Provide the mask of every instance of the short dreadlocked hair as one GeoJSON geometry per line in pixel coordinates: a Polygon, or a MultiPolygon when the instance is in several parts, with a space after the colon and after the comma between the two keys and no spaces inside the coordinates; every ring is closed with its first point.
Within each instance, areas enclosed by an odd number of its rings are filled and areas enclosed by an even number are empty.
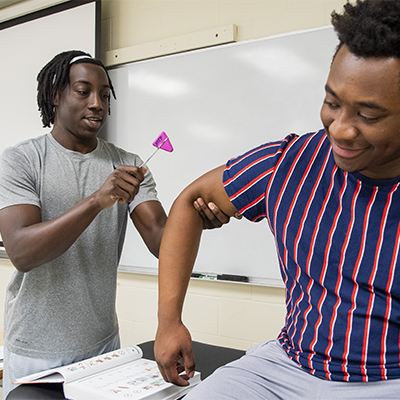
{"type": "MultiPolygon", "coordinates": [[[[105,67],[101,61],[91,57],[91,55],[82,51],[73,50],[60,53],[44,66],[37,76],[38,85],[37,86],[37,97],[38,109],[42,119],[43,127],[50,127],[54,122],[55,115],[54,100],[57,94],[63,91],[69,85],[69,74],[71,66],[71,61],[77,57],[82,56],[84,57],[73,61],[73,65],[80,63],[89,63],[97,65],[101,67],[105,70],[113,97],[116,99],[115,91],[108,73],[105,67]]],[[[110,107],[108,111],[110,114],[110,107]]]]}
{"type": "Polygon", "coordinates": [[[332,24],[339,38],[339,45],[337,51],[345,44],[353,54],[360,57],[395,57],[400,58],[400,0],[357,0],[355,4],[351,4],[348,0],[344,7],[344,11],[342,15],[332,11],[332,24]]]}

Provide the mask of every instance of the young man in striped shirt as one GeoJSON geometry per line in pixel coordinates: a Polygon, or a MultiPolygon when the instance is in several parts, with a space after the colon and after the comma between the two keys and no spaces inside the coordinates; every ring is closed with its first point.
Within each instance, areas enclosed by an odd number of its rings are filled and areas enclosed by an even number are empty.
{"type": "Polygon", "coordinates": [[[188,395],[186,399],[394,399],[400,396],[400,263],[398,258],[400,241],[400,2],[396,0],[359,0],[354,5],[347,3],[342,15],[332,13],[332,22],[340,40],[325,87],[326,95],[321,110],[322,130],[301,136],[292,134],[279,141],[262,145],[206,174],[183,191],[171,211],[161,245],[160,270],[159,325],[156,339],[155,354],[165,379],[179,385],[185,385],[195,369],[190,334],[181,321],[181,312],[187,285],[196,254],[201,233],[201,222],[192,207],[193,200],[201,195],[206,201],[211,195],[226,214],[231,215],[238,211],[251,221],[267,220],[276,240],[282,276],[286,287],[287,314],[285,324],[277,340],[264,343],[249,351],[245,357],[218,371],[188,395]],[[178,364],[183,356],[184,367],[178,364]],[[186,375],[177,375],[185,369],[186,375]]]}

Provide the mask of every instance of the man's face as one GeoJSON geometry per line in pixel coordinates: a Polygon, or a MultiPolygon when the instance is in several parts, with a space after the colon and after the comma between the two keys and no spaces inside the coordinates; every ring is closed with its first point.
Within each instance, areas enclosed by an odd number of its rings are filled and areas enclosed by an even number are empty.
{"type": "Polygon", "coordinates": [[[96,143],[96,136],[100,129],[105,123],[109,108],[110,90],[109,84],[106,73],[102,67],[88,63],[82,63],[78,64],[73,64],[70,69],[70,82],[64,91],[57,95],[54,103],[56,108],[55,119],[53,134],[59,142],[69,149],[80,151],[75,145],[90,145],[96,143]]]}
{"type": "Polygon", "coordinates": [[[335,162],[341,169],[351,172],[359,171],[363,175],[375,179],[386,179],[400,176],[400,58],[360,58],[351,53],[344,45],[337,54],[332,64],[325,89],[326,95],[321,111],[321,118],[328,137],[331,143],[335,162]]]}

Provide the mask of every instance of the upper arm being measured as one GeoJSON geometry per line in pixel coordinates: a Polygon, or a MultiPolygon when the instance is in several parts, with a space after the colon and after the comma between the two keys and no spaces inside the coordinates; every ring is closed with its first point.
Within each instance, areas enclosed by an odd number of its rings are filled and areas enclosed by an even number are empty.
{"type": "Polygon", "coordinates": [[[223,172],[226,165],[222,165],[204,174],[184,189],[179,198],[183,197],[187,201],[193,203],[197,198],[201,197],[206,203],[211,202],[217,204],[218,208],[228,216],[232,217],[238,212],[231,202],[223,186],[223,172]]]}

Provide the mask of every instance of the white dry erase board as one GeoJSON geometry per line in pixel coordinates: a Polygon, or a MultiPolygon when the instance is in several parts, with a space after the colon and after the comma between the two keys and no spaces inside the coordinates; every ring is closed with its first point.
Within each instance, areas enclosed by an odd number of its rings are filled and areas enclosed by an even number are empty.
{"type": "MultiPolygon", "coordinates": [[[[102,134],[107,139],[125,149],[138,154],[145,160],[153,151],[152,142],[161,131],[167,132],[175,149],[173,153],[160,151],[148,164],[155,177],[160,199],[168,213],[174,200],[184,187],[202,174],[253,147],[266,142],[283,138],[291,132],[304,133],[322,128],[319,115],[324,95],[324,87],[333,55],[338,42],[332,26],[220,46],[128,64],[109,70],[117,95],[117,101],[111,104],[111,115],[102,134]]],[[[204,273],[246,275],[254,283],[276,286],[282,285],[274,240],[265,221],[253,223],[243,219],[239,221],[232,219],[231,223],[218,230],[204,232],[194,271],[204,273]]],[[[155,273],[158,261],[151,256],[133,227],[129,226],[121,262],[122,270],[155,273]]]]}
{"type": "MultiPolygon", "coordinates": [[[[152,142],[161,131],[167,132],[175,149],[173,154],[161,151],[148,163],[156,180],[160,199],[167,211],[176,197],[185,186],[202,174],[253,147],[265,142],[283,138],[291,132],[304,133],[321,128],[319,113],[323,101],[325,84],[333,54],[337,45],[337,38],[330,26],[262,39],[236,43],[123,65],[109,71],[117,93],[117,101],[112,103],[110,116],[102,135],[127,150],[138,154],[145,160],[153,151],[152,142]]],[[[248,275],[250,282],[278,286],[282,285],[274,242],[266,221],[255,223],[232,220],[230,224],[220,229],[204,233],[194,271],[205,273],[248,275]]],[[[130,270],[154,271],[158,261],[151,256],[134,229],[129,227],[121,262],[124,270],[130,270]]]]}
{"type": "Polygon", "coordinates": [[[100,2],[93,0],[67,2],[14,20],[0,23],[0,52],[1,56],[0,69],[2,92],[0,99],[1,121],[1,130],[0,153],[6,148],[26,139],[38,136],[49,132],[49,128],[42,128],[42,124],[36,101],[37,91],[37,83],[36,78],[41,68],[57,54],[66,50],[77,49],[86,51],[93,55],[100,44],[98,31],[100,19],[100,2]]]}

